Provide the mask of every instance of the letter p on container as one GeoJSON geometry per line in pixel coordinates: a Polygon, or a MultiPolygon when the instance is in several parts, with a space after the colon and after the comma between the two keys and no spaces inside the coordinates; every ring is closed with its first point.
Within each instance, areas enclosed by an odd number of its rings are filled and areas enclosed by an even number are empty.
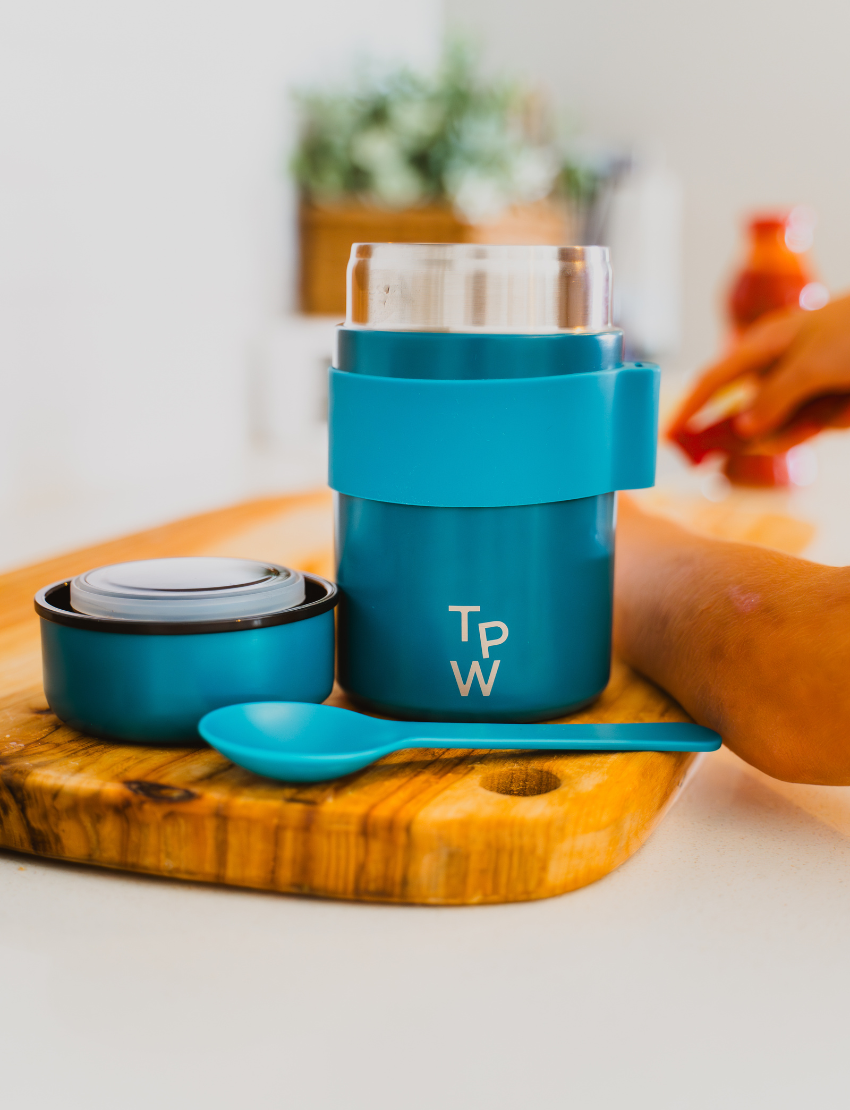
{"type": "Polygon", "coordinates": [[[489,659],[489,648],[504,643],[507,639],[509,634],[508,627],[503,622],[495,621],[493,622],[480,623],[478,626],[481,645],[482,655],[484,659],[489,659]],[[499,638],[491,640],[488,639],[486,629],[497,628],[501,629],[501,634],[499,638]]]}

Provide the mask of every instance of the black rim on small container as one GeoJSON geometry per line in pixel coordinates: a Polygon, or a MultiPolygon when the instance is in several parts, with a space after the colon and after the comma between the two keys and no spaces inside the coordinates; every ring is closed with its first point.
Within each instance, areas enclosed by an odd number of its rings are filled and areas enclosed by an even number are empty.
{"type": "Polygon", "coordinates": [[[36,613],[42,618],[57,624],[93,631],[122,634],[143,635],[190,635],[251,630],[296,622],[320,615],[333,609],[338,601],[338,587],[322,577],[304,572],[306,598],[301,605],[262,616],[206,621],[182,621],[178,622],[144,621],[89,616],[72,610],[70,602],[70,580],[56,582],[38,591],[34,600],[36,613]]]}

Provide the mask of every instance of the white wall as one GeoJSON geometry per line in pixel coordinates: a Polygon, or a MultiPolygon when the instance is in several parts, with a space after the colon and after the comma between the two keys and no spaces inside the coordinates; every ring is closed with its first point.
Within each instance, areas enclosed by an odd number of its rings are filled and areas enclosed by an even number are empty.
{"type": "Polygon", "coordinates": [[[850,6],[838,0],[716,0],[709,4],[686,0],[496,0],[447,0],[448,18],[485,39],[491,64],[507,67],[548,87],[561,106],[571,108],[585,131],[663,157],[684,183],[684,291],[683,344],[675,363],[688,371],[713,354],[719,341],[720,298],[739,249],[741,216],[752,208],[805,202],[814,206],[820,217],[814,256],[828,285],[837,290],[850,285],[850,67],[846,58],[850,36],[850,6]]]}
{"type": "Polygon", "coordinates": [[[238,498],[251,491],[251,468],[246,459],[249,364],[259,338],[292,303],[294,196],[284,173],[294,123],[287,90],[293,83],[338,77],[359,53],[421,61],[435,55],[441,19],[438,0],[312,0],[29,0],[0,7],[0,532],[0,564],[6,565],[238,498]]]}

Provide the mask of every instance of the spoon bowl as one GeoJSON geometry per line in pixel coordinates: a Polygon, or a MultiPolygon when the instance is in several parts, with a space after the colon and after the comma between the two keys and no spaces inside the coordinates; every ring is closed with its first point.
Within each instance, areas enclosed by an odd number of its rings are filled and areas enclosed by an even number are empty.
{"type": "Polygon", "coordinates": [[[291,702],[259,702],[231,705],[210,712],[202,718],[197,729],[205,741],[235,763],[264,776],[290,782],[325,781],[358,771],[393,751],[408,748],[610,751],[711,751],[720,747],[720,735],[706,728],[689,723],[583,724],[514,724],[390,721],[323,704],[291,702]]]}
{"type": "Polygon", "coordinates": [[[232,705],[210,712],[199,723],[199,732],[208,743],[236,763],[265,776],[290,781],[321,781],[351,773],[373,762],[394,749],[395,722],[384,721],[337,707],[295,702],[261,702],[232,705]]]}

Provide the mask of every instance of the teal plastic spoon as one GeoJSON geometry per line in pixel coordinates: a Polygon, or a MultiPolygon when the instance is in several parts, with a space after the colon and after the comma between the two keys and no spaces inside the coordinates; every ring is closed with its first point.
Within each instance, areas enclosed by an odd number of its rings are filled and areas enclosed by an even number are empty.
{"type": "Polygon", "coordinates": [[[721,737],[708,728],[686,723],[640,723],[538,724],[414,722],[379,719],[332,706],[292,702],[261,702],[230,705],[205,714],[198,726],[202,738],[236,764],[268,777],[291,782],[312,782],[328,780],[357,771],[392,752],[406,748],[551,750],[556,751],[712,751],[720,747],[721,737]]]}

